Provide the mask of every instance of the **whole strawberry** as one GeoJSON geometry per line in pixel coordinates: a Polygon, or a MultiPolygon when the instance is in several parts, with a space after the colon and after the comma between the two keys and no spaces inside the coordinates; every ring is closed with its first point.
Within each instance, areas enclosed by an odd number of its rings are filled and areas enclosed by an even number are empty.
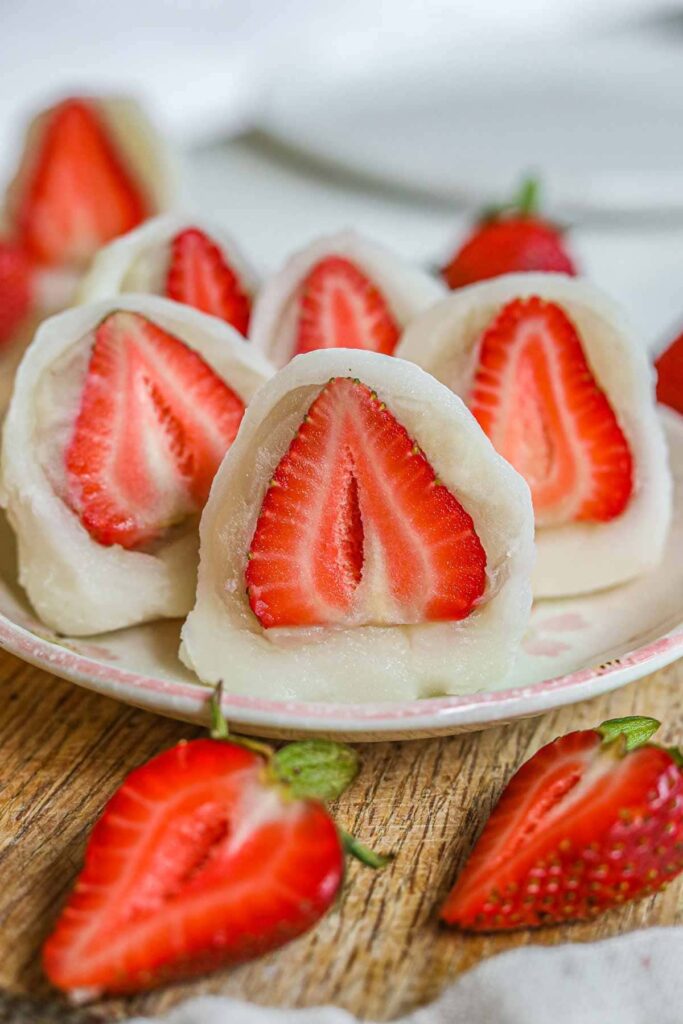
{"type": "Polygon", "coordinates": [[[530,179],[523,183],[518,194],[512,202],[486,211],[470,235],[441,272],[449,288],[454,289],[508,273],[538,271],[565,273],[572,276],[576,274],[575,265],[566,248],[562,232],[557,226],[542,218],[538,212],[538,182],[530,179]]]}
{"type": "Polygon", "coordinates": [[[443,921],[469,931],[501,931],[592,918],[618,904],[659,890],[683,870],[683,776],[680,752],[647,743],[660,724],[648,718],[625,718],[605,722],[598,729],[571,733],[545,746],[518,770],[510,781],[442,909],[443,921]]]}
{"type": "Polygon", "coordinates": [[[30,309],[32,296],[31,279],[31,266],[28,258],[23,249],[13,243],[0,239],[0,345],[8,343],[30,309]]]}
{"type": "Polygon", "coordinates": [[[658,358],[655,365],[657,372],[657,400],[683,414],[683,332],[672,343],[658,358]]]}

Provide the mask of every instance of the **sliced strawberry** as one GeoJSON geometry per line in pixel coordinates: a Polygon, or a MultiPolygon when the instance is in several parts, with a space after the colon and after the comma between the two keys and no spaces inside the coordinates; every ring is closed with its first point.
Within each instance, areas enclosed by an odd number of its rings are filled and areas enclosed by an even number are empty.
{"type": "Polygon", "coordinates": [[[236,273],[225,260],[216,244],[203,232],[193,226],[176,235],[171,244],[171,257],[166,284],[166,293],[169,297],[226,321],[242,334],[246,336],[248,330],[251,302],[236,273]]]}
{"type": "Polygon", "coordinates": [[[657,400],[683,414],[683,334],[681,334],[658,359],[656,363],[657,375],[657,400]]]}
{"type": "Polygon", "coordinates": [[[523,475],[530,487],[537,521],[540,525],[578,521],[609,521],[622,513],[633,492],[633,461],[629,445],[608,400],[593,377],[575,327],[559,306],[534,297],[508,303],[484,332],[469,402],[470,408],[498,451],[523,475]]]}
{"type": "Polygon", "coordinates": [[[572,733],[545,746],[513,776],[492,814],[465,867],[442,910],[441,918],[466,930],[493,931],[590,918],[615,905],[661,888],[683,869],[683,774],[671,752],[654,746],[642,746],[630,752],[623,738],[606,742],[599,730],[572,733]]]}
{"type": "Polygon", "coordinates": [[[25,251],[18,246],[0,239],[0,345],[11,340],[14,333],[28,314],[32,299],[32,275],[31,266],[25,251]]]}
{"type": "Polygon", "coordinates": [[[81,99],[69,99],[50,111],[41,132],[17,209],[17,228],[20,239],[33,258],[39,263],[58,266],[85,266],[100,246],[135,227],[152,212],[139,185],[133,179],[94,103],[81,99]]]}
{"type": "Polygon", "coordinates": [[[65,456],[68,502],[92,537],[103,545],[119,544],[126,548],[138,547],[160,537],[167,528],[202,509],[219,463],[235,437],[244,411],[244,403],[195,351],[137,313],[120,311],[110,314],[97,328],[75,429],[65,456]]]}
{"type": "Polygon", "coordinates": [[[437,480],[431,465],[394,416],[365,384],[345,378],[334,378],[322,389],[276,470],[261,509],[252,540],[245,578],[251,607],[263,627],[341,624],[412,623],[428,620],[458,620],[467,616],[484,592],[486,581],[486,556],[470,516],[451,492],[437,480]]]}
{"type": "Polygon", "coordinates": [[[269,784],[264,759],[245,747],[204,738],[171,748],[132,773],[108,805],[89,839],[83,872],[44,950],[44,969],[53,984],[75,996],[133,992],[251,958],[278,947],[311,927],[333,902],[343,876],[343,851],[335,826],[322,805],[310,799],[296,799],[280,785],[269,784]]]}
{"type": "Polygon", "coordinates": [[[450,288],[454,289],[505,274],[516,272],[553,272],[575,275],[576,271],[561,230],[538,214],[539,183],[532,179],[523,182],[518,194],[512,201],[485,213],[482,219],[442,271],[442,275],[450,288]]]}
{"type": "Polygon", "coordinates": [[[298,328],[294,352],[298,354],[324,348],[341,348],[364,349],[392,355],[399,338],[400,329],[379,289],[355,264],[343,257],[332,255],[320,260],[311,270],[301,284],[298,328]]]}

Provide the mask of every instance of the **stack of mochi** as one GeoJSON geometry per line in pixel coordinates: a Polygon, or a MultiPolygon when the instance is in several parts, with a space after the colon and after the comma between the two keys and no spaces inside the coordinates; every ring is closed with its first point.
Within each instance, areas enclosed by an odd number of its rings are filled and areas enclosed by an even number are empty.
{"type": "Polygon", "coordinates": [[[511,273],[448,293],[443,283],[352,231],[317,240],[263,283],[235,242],[215,224],[176,213],[146,219],[166,204],[134,181],[122,154],[136,151],[129,135],[104,118],[106,103],[74,100],[55,108],[25,161],[25,198],[8,203],[45,276],[58,268],[77,305],[43,322],[21,362],[4,428],[1,471],[2,501],[18,540],[20,580],[40,618],[55,631],[82,637],[165,617],[185,617],[180,656],[201,680],[240,694],[331,701],[391,701],[500,688],[508,679],[536,598],[581,594],[620,584],[655,567],[663,553],[673,503],[665,440],[655,405],[653,375],[644,351],[611,303],[584,281],[562,273],[511,273]],[[68,158],[81,134],[92,169],[77,175],[68,158]],[[107,200],[90,209],[91,181],[107,200]],[[103,204],[113,220],[100,220],[103,204]]]}

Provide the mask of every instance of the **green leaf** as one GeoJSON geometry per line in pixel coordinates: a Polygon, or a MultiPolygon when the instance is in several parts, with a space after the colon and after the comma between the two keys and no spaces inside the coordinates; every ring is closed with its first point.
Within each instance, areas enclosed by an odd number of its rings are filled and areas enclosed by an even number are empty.
{"type": "Polygon", "coordinates": [[[358,773],[360,764],[357,752],[347,745],[319,739],[291,743],[277,751],[273,758],[272,765],[279,779],[289,784],[296,797],[318,799],[326,802],[336,799],[351,785],[358,773]]]}
{"type": "Polygon", "coordinates": [[[606,721],[599,726],[597,731],[601,734],[605,743],[611,742],[623,735],[625,739],[625,745],[626,751],[631,751],[647,743],[659,728],[662,723],[653,718],[638,716],[628,716],[630,717],[617,718],[606,721]]]}
{"type": "Polygon", "coordinates": [[[381,869],[388,865],[393,859],[393,855],[385,855],[377,853],[362,843],[354,836],[342,829],[338,829],[341,837],[345,851],[349,854],[353,856],[366,866],[376,869],[381,869]]]}

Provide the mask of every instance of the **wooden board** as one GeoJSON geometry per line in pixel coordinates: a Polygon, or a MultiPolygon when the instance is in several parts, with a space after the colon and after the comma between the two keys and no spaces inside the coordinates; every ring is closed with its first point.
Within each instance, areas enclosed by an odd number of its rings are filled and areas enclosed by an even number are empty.
{"type": "MultiPolygon", "coordinates": [[[[378,1022],[400,1015],[433,999],[448,982],[481,959],[521,944],[592,940],[646,925],[683,923],[683,889],[680,880],[662,894],[612,912],[595,922],[503,937],[466,937],[438,928],[434,913],[512,770],[541,745],[560,733],[594,725],[607,718],[636,713],[663,719],[662,739],[672,743],[683,739],[683,661],[670,668],[608,696],[535,719],[446,739],[362,745],[363,772],[336,810],[339,823],[376,848],[397,853],[393,866],[378,874],[352,863],[341,901],[313,932],[273,955],[236,970],[132,1000],[106,1003],[96,1008],[96,1020],[118,1020],[128,1015],[158,1013],[191,994],[219,992],[274,1005],[309,1006],[331,1002],[378,1022]]],[[[108,798],[130,770],[181,738],[197,735],[198,729],[120,705],[66,683],[0,652],[0,988],[4,990],[0,1021],[64,1020],[40,972],[39,949],[77,872],[88,831],[108,798]],[[26,1004],[24,995],[40,1002],[26,1004]]]]}

